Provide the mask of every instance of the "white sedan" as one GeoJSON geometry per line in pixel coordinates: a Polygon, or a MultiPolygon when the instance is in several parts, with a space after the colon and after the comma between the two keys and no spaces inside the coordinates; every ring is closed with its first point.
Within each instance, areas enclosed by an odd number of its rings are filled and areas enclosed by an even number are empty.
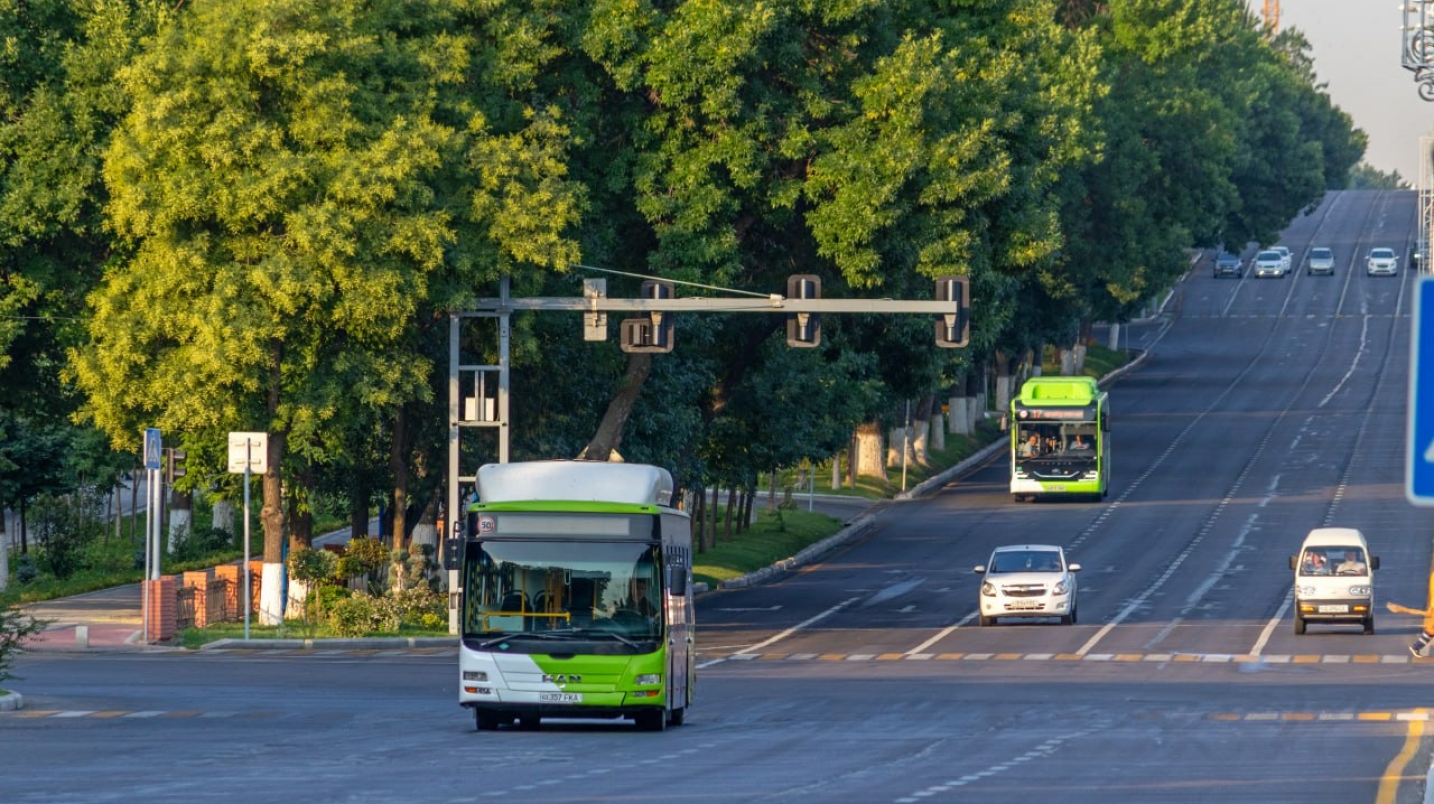
{"type": "Polygon", "coordinates": [[[1398,258],[1393,249],[1381,247],[1371,249],[1366,260],[1366,271],[1369,276],[1381,275],[1394,276],[1397,271],[1398,258]]]}
{"type": "Polygon", "coordinates": [[[988,563],[974,567],[974,573],[982,576],[979,595],[979,625],[992,626],[998,618],[1057,618],[1065,626],[1077,621],[1077,573],[1081,565],[1068,563],[1061,547],[1053,545],[1029,544],[997,547],[993,552],[988,563]]]}

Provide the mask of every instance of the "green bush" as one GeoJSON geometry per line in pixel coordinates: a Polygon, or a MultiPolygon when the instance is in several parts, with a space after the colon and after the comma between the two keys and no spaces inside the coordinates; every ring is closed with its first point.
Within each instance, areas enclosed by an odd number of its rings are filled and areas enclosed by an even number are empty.
{"type": "Polygon", "coordinates": [[[15,657],[28,639],[44,629],[46,622],[38,620],[14,607],[0,607],[0,681],[15,677],[10,671],[15,657]]]}
{"type": "Polygon", "coordinates": [[[389,601],[363,593],[357,593],[336,602],[329,614],[329,623],[334,632],[341,637],[358,637],[376,633],[388,633],[397,632],[400,624],[399,609],[389,601]]]}
{"type": "Polygon", "coordinates": [[[60,581],[69,578],[84,565],[84,557],[88,546],[99,541],[106,532],[102,497],[92,492],[81,490],[66,496],[42,495],[34,500],[28,514],[28,527],[39,550],[39,564],[60,581]]]}

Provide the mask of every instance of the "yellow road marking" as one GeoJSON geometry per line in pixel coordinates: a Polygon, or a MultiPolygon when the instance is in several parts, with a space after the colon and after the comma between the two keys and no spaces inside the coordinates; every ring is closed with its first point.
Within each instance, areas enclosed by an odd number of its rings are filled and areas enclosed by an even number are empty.
{"type": "MultiPolygon", "coordinates": [[[[1424,729],[1425,719],[1411,720],[1405,742],[1401,750],[1388,764],[1380,781],[1375,804],[1395,804],[1399,786],[1405,767],[1418,749],[1424,729]]],[[[1425,710],[1416,710],[1417,713],[1425,710]]]]}

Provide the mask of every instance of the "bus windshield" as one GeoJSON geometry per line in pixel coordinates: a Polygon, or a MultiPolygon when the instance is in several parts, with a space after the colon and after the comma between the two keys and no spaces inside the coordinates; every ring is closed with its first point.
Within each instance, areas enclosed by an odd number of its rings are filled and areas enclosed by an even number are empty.
{"type": "Polygon", "coordinates": [[[662,628],[658,549],[646,542],[571,541],[553,538],[516,541],[482,541],[469,544],[464,578],[463,635],[491,638],[522,635],[544,640],[565,637],[627,641],[651,641],[661,638],[662,628]]]}
{"type": "Polygon", "coordinates": [[[1066,422],[1062,423],[1044,422],[1035,423],[1023,422],[1019,427],[1016,438],[1018,458],[1053,456],[1090,456],[1094,453],[1098,429],[1095,422],[1066,422]]]}

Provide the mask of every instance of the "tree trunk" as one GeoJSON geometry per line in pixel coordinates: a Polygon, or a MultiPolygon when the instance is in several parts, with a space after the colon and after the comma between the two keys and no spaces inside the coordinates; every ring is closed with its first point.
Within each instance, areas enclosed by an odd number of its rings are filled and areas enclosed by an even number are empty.
{"type": "Polygon", "coordinates": [[[778,505],[777,496],[778,487],[777,482],[777,471],[773,470],[769,475],[769,490],[767,508],[768,511],[775,511],[778,505]]]}
{"type": "Polygon", "coordinates": [[[402,550],[407,548],[407,530],[406,513],[408,502],[408,473],[405,459],[405,418],[401,409],[395,413],[390,444],[389,467],[394,483],[390,507],[391,519],[391,544],[394,549],[402,550]]]}
{"type": "MultiPolygon", "coordinates": [[[[266,466],[262,481],[263,499],[260,517],[264,536],[264,544],[259,606],[259,624],[264,625],[277,625],[283,622],[283,601],[284,571],[283,558],[285,519],[281,465],[286,452],[287,431],[281,430],[267,435],[266,466]]],[[[283,344],[276,341],[271,344],[271,350],[266,406],[268,421],[273,422],[277,420],[281,401],[283,344]]]]}
{"type": "Polygon", "coordinates": [[[934,395],[929,393],[924,395],[918,400],[914,410],[911,425],[912,452],[914,460],[923,466],[929,464],[930,456],[930,437],[931,429],[930,422],[932,415],[934,395]]]}
{"type": "Polygon", "coordinates": [[[741,533],[746,531],[750,528],[755,495],[755,485],[744,489],[743,500],[743,513],[739,520],[738,532],[741,533]]]}
{"type": "Polygon", "coordinates": [[[884,460],[881,430],[879,422],[867,422],[858,426],[855,435],[855,448],[852,473],[856,476],[866,476],[875,477],[885,481],[888,477],[884,460]]]}
{"type": "Polygon", "coordinates": [[[225,499],[216,499],[212,504],[211,515],[212,527],[223,530],[233,537],[242,538],[242,528],[236,531],[235,522],[236,510],[235,505],[232,501],[225,499]]]}
{"type": "Polygon", "coordinates": [[[699,553],[703,553],[708,549],[705,531],[705,490],[699,487],[695,491],[693,498],[693,509],[691,513],[694,530],[694,539],[699,553]]]}
{"type": "Polygon", "coordinates": [[[652,353],[630,353],[628,360],[627,370],[617,393],[611,401],[593,438],[579,455],[578,459],[605,461],[612,461],[621,444],[626,425],[651,369],[652,353]]]}
{"type": "Polygon", "coordinates": [[[737,501],[737,490],[734,483],[729,487],[727,505],[724,517],[724,530],[723,537],[724,541],[731,541],[733,534],[733,525],[734,511],[737,501]]]}
{"type": "Polygon", "coordinates": [[[138,490],[139,483],[137,475],[131,487],[130,530],[130,539],[133,543],[139,541],[136,537],[136,531],[138,520],[137,512],[138,490]]]}
{"type": "Polygon", "coordinates": [[[184,540],[190,536],[192,530],[193,512],[193,497],[191,493],[171,490],[170,494],[171,500],[170,504],[167,546],[168,551],[172,556],[184,540]]]}
{"type": "Polygon", "coordinates": [[[283,621],[283,597],[284,575],[283,555],[285,522],[280,465],[286,446],[286,434],[282,432],[270,432],[267,439],[267,467],[263,477],[263,503],[260,516],[264,534],[264,546],[259,615],[261,625],[278,625],[283,621]]]}
{"type": "Polygon", "coordinates": [[[708,538],[709,545],[715,548],[717,544],[717,521],[720,508],[720,501],[718,484],[714,483],[711,493],[708,527],[709,531],[708,538]]]}

